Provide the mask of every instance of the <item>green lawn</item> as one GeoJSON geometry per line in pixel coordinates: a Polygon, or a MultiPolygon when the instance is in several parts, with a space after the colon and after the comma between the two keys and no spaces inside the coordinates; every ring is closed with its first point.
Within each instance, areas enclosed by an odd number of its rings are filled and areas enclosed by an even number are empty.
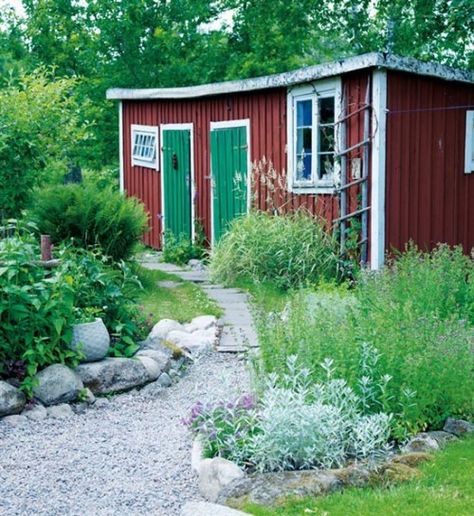
{"type": "Polygon", "coordinates": [[[275,509],[253,506],[248,506],[244,509],[255,516],[291,516],[312,514],[330,516],[348,516],[352,515],[375,516],[408,516],[412,515],[435,516],[472,516],[474,512],[474,437],[448,445],[445,451],[437,453],[433,461],[420,466],[422,476],[416,480],[388,488],[354,489],[320,498],[306,499],[298,501],[289,501],[282,507],[275,509]]]}
{"type": "Polygon", "coordinates": [[[181,322],[186,322],[199,315],[214,315],[217,317],[221,316],[222,310],[211,300],[208,297],[202,289],[193,283],[182,281],[179,277],[157,270],[149,270],[137,265],[134,270],[138,276],[144,288],[143,290],[137,293],[137,303],[143,307],[144,314],[148,316],[154,324],[160,319],[167,318],[177,320],[181,322]],[[172,288],[166,288],[158,286],[159,281],[171,281],[178,282],[179,286],[172,288]]]}

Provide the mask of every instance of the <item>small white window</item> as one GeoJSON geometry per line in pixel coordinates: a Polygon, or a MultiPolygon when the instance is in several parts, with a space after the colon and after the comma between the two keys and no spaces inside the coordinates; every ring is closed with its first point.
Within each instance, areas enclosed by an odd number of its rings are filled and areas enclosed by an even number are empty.
{"type": "Polygon", "coordinates": [[[157,150],[158,136],[158,127],[153,126],[135,125],[131,125],[131,145],[132,165],[150,168],[157,170],[158,168],[157,150]]]}
{"type": "Polygon", "coordinates": [[[335,156],[337,151],[336,122],[340,115],[340,79],[327,81],[321,81],[313,85],[307,85],[293,89],[288,94],[288,173],[290,191],[304,193],[333,193],[338,175],[338,165],[335,156]]]}
{"type": "Polygon", "coordinates": [[[474,111],[466,111],[466,129],[465,152],[465,173],[470,173],[474,172],[474,111]]]}

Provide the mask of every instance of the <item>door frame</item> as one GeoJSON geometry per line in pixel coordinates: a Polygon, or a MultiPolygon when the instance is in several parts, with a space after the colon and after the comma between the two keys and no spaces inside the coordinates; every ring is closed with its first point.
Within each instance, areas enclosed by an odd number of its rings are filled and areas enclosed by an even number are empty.
{"type": "MultiPolygon", "coordinates": [[[[224,121],[210,121],[210,132],[217,129],[223,129],[244,127],[246,131],[247,145],[247,214],[250,210],[251,204],[251,153],[250,130],[250,118],[243,119],[224,121]]],[[[209,137],[209,152],[211,184],[211,246],[213,247],[215,243],[214,228],[214,187],[215,189],[214,177],[212,169],[212,157],[211,140],[209,137]]]]}
{"type": "Polygon", "coordinates": [[[166,223],[165,210],[164,174],[163,145],[163,132],[169,130],[186,130],[190,132],[190,179],[191,183],[190,188],[191,216],[191,239],[194,243],[195,235],[195,196],[196,192],[194,162],[194,128],[193,123],[169,123],[160,125],[160,158],[161,180],[160,184],[161,190],[161,211],[162,215],[161,222],[162,229],[161,233],[162,239],[162,245],[164,240],[164,235],[166,223]]]}

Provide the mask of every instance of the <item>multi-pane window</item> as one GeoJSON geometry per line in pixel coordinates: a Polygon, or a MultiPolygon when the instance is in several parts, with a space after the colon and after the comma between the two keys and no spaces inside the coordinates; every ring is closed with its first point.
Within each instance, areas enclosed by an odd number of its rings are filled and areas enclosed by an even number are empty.
{"type": "Polygon", "coordinates": [[[466,111],[466,127],[465,150],[465,173],[474,173],[474,111],[466,111]]]}
{"type": "Polygon", "coordinates": [[[337,118],[339,94],[339,82],[335,81],[329,84],[325,82],[321,89],[316,86],[307,86],[293,90],[289,95],[291,114],[289,130],[289,169],[290,187],[293,191],[310,192],[329,192],[334,188],[337,165],[335,161],[336,147],[336,136],[335,123],[337,118]]]}
{"type": "Polygon", "coordinates": [[[150,126],[132,125],[132,165],[141,166],[156,169],[157,167],[157,151],[158,131],[157,127],[150,126]]]}

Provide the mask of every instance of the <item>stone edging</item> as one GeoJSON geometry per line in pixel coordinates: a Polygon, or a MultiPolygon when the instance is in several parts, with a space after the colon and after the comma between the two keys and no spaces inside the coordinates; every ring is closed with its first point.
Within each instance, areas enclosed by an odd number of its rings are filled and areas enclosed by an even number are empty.
{"type": "Polygon", "coordinates": [[[351,487],[363,487],[369,485],[383,484],[413,479],[420,475],[415,467],[424,462],[432,460],[432,453],[442,449],[446,443],[466,434],[474,432],[474,425],[466,421],[448,418],[442,431],[423,432],[413,437],[398,453],[394,453],[382,463],[371,465],[360,463],[351,464],[343,468],[326,470],[287,471],[272,473],[247,473],[234,463],[220,457],[211,459],[203,457],[203,447],[199,438],[194,439],[191,455],[191,468],[199,476],[199,489],[204,498],[210,502],[236,507],[240,507],[244,501],[269,506],[275,505],[288,496],[317,496],[351,487]]]}

